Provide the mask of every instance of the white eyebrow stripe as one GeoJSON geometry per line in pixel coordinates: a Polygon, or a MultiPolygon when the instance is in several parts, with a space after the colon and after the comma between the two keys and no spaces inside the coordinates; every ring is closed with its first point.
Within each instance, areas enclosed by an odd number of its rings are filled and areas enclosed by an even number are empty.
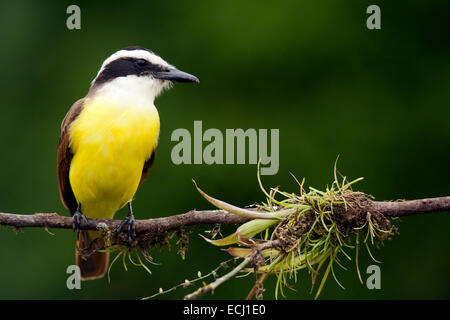
{"type": "Polygon", "coordinates": [[[174,67],[168,63],[160,57],[148,51],[144,50],[119,50],[106,59],[103,63],[96,77],[93,82],[94,82],[103,70],[104,70],[105,66],[114,61],[123,58],[129,58],[144,59],[148,61],[153,64],[160,65],[166,67],[174,67]]]}

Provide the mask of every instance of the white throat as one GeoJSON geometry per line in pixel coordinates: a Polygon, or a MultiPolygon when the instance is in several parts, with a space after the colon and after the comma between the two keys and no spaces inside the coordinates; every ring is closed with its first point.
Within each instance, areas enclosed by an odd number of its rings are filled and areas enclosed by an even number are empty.
{"type": "Polygon", "coordinates": [[[124,77],[119,77],[103,84],[97,88],[95,88],[91,94],[91,97],[102,98],[114,101],[118,103],[124,102],[126,104],[132,102],[141,105],[153,104],[154,99],[166,88],[169,86],[169,82],[142,76],[131,75],[124,77]]]}

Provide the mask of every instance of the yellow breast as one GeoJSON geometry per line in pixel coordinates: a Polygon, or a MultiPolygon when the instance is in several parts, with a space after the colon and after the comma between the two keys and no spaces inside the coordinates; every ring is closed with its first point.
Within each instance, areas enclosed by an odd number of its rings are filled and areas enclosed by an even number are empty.
{"type": "Polygon", "coordinates": [[[124,102],[106,98],[87,99],[80,115],[73,123],[70,130],[71,148],[74,155],[71,164],[69,178],[75,197],[81,205],[82,212],[88,217],[103,218],[112,218],[115,212],[133,198],[138,186],[145,161],[149,159],[158,142],[160,123],[158,113],[152,101],[135,103],[137,101],[124,102]]]}

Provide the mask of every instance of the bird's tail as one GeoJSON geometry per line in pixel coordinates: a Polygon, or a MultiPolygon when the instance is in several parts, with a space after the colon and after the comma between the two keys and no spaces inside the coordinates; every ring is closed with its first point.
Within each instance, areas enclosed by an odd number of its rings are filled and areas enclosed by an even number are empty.
{"type": "Polygon", "coordinates": [[[80,270],[81,280],[88,280],[100,278],[104,276],[107,270],[109,262],[109,252],[94,251],[99,248],[104,248],[105,243],[103,238],[101,236],[101,232],[95,231],[81,231],[77,242],[76,257],[76,263],[80,270]]]}

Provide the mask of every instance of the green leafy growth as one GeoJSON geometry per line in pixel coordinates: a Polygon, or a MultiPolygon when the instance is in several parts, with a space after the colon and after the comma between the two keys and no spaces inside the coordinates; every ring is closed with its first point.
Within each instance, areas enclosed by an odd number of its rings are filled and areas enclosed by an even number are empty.
{"type": "MultiPolygon", "coordinates": [[[[266,191],[261,182],[258,163],[258,181],[263,192],[266,196],[266,202],[259,204],[255,214],[256,218],[239,226],[235,233],[221,239],[213,240],[205,239],[212,244],[218,246],[238,245],[238,247],[230,247],[225,250],[237,258],[245,258],[258,243],[271,240],[281,240],[282,245],[276,248],[261,251],[262,261],[258,265],[242,270],[248,274],[255,273],[261,275],[247,298],[251,298],[256,291],[270,275],[276,275],[276,286],[275,297],[284,296],[284,288],[291,288],[290,281],[297,282],[299,270],[307,270],[311,278],[311,293],[317,287],[315,296],[316,300],[322,291],[330,273],[340,287],[344,288],[337,279],[334,269],[336,265],[345,269],[340,258],[352,259],[346,250],[354,250],[358,276],[361,281],[358,263],[359,247],[361,243],[360,235],[363,235],[363,242],[372,259],[377,262],[370,250],[370,246],[376,245],[396,233],[396,228],[392,226],[390,221],[380,213],[367,211],[370,196],[352,190],[353,185],[363,179],[361,178],[350,181],[339,173],[334,165],[334,181],[324,192],[309,186],[308,193],[303,189],[304,179],[300,182],[294,177],[299,186],[299,193],[288,193],[275,188],[266,191]],[[316,284],[320,275],[320,282],[316,284]]],[[[209,196],[197,187],[200,192],[211,203],[222,209],[233,208],[229,212],[240,212],[238,208],[209,196]]]]}

